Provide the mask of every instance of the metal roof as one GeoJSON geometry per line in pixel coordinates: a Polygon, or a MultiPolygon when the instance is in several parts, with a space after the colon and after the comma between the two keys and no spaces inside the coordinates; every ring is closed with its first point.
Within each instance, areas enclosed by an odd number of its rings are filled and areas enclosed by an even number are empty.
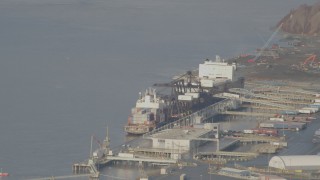
{"type": "Polygon", "coordinates": [[[290,169],[309,170],[320,170],[320,156],[318,155],[300,155],[296,156],[275,156],[271,158],[269,162],[269,166],[272,167],[280,169],[290,169]]]}
{"type": "Polygon", "coordinates": [[[191,140],[195,138],[201,137],[203,135],[213,130],[194,128],[174,128],[172,129],[167,129],[160,132],[152,135],[151,137],[153,138],[166,139],[174,139],[187,140],[191,140]]]}

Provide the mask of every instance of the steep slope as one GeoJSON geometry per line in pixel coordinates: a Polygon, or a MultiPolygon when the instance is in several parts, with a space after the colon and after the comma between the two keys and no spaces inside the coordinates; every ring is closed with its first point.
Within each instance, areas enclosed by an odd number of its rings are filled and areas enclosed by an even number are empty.
{"type": "Polygon", "coordinates": [[[311,6],[305,5],[307,4],[302,5],[297,9],[292,11],[281,20],[278,24],[278,26],[283,23],[281,30],[288,33],[297,34],[312,35],[316,35],[314,36],[320,35],[320,2],[311,6]]]}

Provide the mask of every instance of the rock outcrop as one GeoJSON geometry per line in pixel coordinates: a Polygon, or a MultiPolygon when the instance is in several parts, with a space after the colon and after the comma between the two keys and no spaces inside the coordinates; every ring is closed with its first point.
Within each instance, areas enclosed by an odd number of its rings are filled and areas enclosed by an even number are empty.
{"type": "Polygon", "coordinates": [[[293,34],[298,34],[316,36],[320,35],[320,2],[310,6],[306,5],[307,4],[302,5],[297,9],[293,10],[280,21],[277,26],[278,28],[282,23],[281,31],[293,34]]]}

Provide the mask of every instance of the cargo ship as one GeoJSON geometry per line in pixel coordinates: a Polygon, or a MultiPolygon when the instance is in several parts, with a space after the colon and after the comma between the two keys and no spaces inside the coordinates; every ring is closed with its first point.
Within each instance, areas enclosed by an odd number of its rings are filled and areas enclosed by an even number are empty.
{"type": "Polygon", "coordinates": [[[145,93],[139,93],[139,97],[128,118],[128,122],[123,129],[129,134],[141,135],[151,131],[168,123],[190,114],[221,100],[221,98],[212,95],[223,92],[230,88],[243,88],[244,84],[244,78],[235,76],[236,64],[232,63],[232,64],[226,62],[217,55],[215,61],[206,59],[203,63],[199,64],[199,70],[189,71],[183,74],[173,77],[173,80],[169,83],[157,83],[152,86],[155,87],[164,87],[171,88],[166,95],[161,95],[156,93],[156,89],[152,88],[147,89],[145,93]]]}
{"type": "Polygon", "coordinates": [[[129,115],[127,124],[125,127],[125,131],[129,134],[134,134],[139,135],[144,134],[154,129],[159,123],[166,122],[168,117],[168,107],[169,107],[168,103],[166,103],[165,99],[159,96],[157,96],[156,89],[150,88],[149,87],[143,95],[140,91],[138,100],[136,101],[136,105],[131,110],[131,115],[129,115]]]}

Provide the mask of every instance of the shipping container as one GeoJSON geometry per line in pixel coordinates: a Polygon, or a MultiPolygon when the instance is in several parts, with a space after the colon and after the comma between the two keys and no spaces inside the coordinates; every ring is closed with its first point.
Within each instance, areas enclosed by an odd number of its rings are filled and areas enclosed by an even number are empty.
{"type": "Polygon", "coordinates": [[[282,118],[270,118],[271,121],[286,121],[282,118]]]}
{"type": "Polygon", "coordinates": [[[270,142],[270,144],[276,146],[280,146],[287,147],[288,143],[287,145],[287,142],[270,142]]]}
{"type": "Polygon", "coordinates": [[[320,99],[315,99],[314,102],[319,103],[320,103],[320,99]]]}
{"type": "Polygon", "coordinates": [[[249,134],[253,134],[255,132],[253,130],[249,129],[248,130],[246,129],[242,131],[244,132],[242,133],[249,134]]]}
{"type": "Polygon", "coordinates": [[[119,153],[118,156],[121,157],[133,158],[135,156],[133,154],[127,153],[119,153]]]}
{"type": "Polygon", "coordinates": [[[310,104],[309,107],[314,108],[318,108],[319,109],[320,108],[320,104],[310,104]]]}
{"type": "Polygon", "coordinates": [[[311,114],[313,112],[311,110],[305,109],[301,109],[297,111],[299,111],[299,113],[306,114],[311,114]]]}
{"type": "Polygon", "coordinates": [[[281,122],[273,121],[270,121],[266,122],[260,123],[260,128],[266,128],[283,129],[287,129],[298,130],[296,131],[304,129],[306,127],[306,123],[298,122],[281,122]]]}
{"type": "Polygon", "coordinates": [[[298,113],[298,111],[293,111],[288,110],[284,111],[281,111],[280,114],[285,115],[297,115],[298,113]]]}
{"type": "Polygon", "coordinates": [[[192,101],[193,99],[193,97],[189,95],[179,95],[178,98],[178,100],[183,101],[192,101]]]}
{"type": "Polygon", "coordinates": [[[233,98],[239,98],[241,97],[237,94],[227,93],[226,92],[222,93],[223,96],[233,98]]]}
{"type": "Polygon", "coordinates": [[[263,134],[273,136],[277,136],[278,134],[278,130],[276,129],[259,128],[255,129],[252,129],[254,134],[263,134]]]}
{"type": "Polygon", "coordinates": [[[259,126],[261,128],[274,128],[274,123],[269,123],[263,122],[265,123],[260,123],[259,126]]]}
{"type": "Polygon", "coordinates": [[[315,113],[319,111],[319,108],[315,107],[316,108],[309,107],[305,107],[301,109],[311,110],[312,113],[315,113]]]}
{"type": "Polygon", "coordinates": [[[185,93],[185,95],[189,96],[193,96],[191,97],[195,99],[199,98],[200,94],[199,96],[199,93],[195,93],[187,92],[189,93],[185,93]]]}

